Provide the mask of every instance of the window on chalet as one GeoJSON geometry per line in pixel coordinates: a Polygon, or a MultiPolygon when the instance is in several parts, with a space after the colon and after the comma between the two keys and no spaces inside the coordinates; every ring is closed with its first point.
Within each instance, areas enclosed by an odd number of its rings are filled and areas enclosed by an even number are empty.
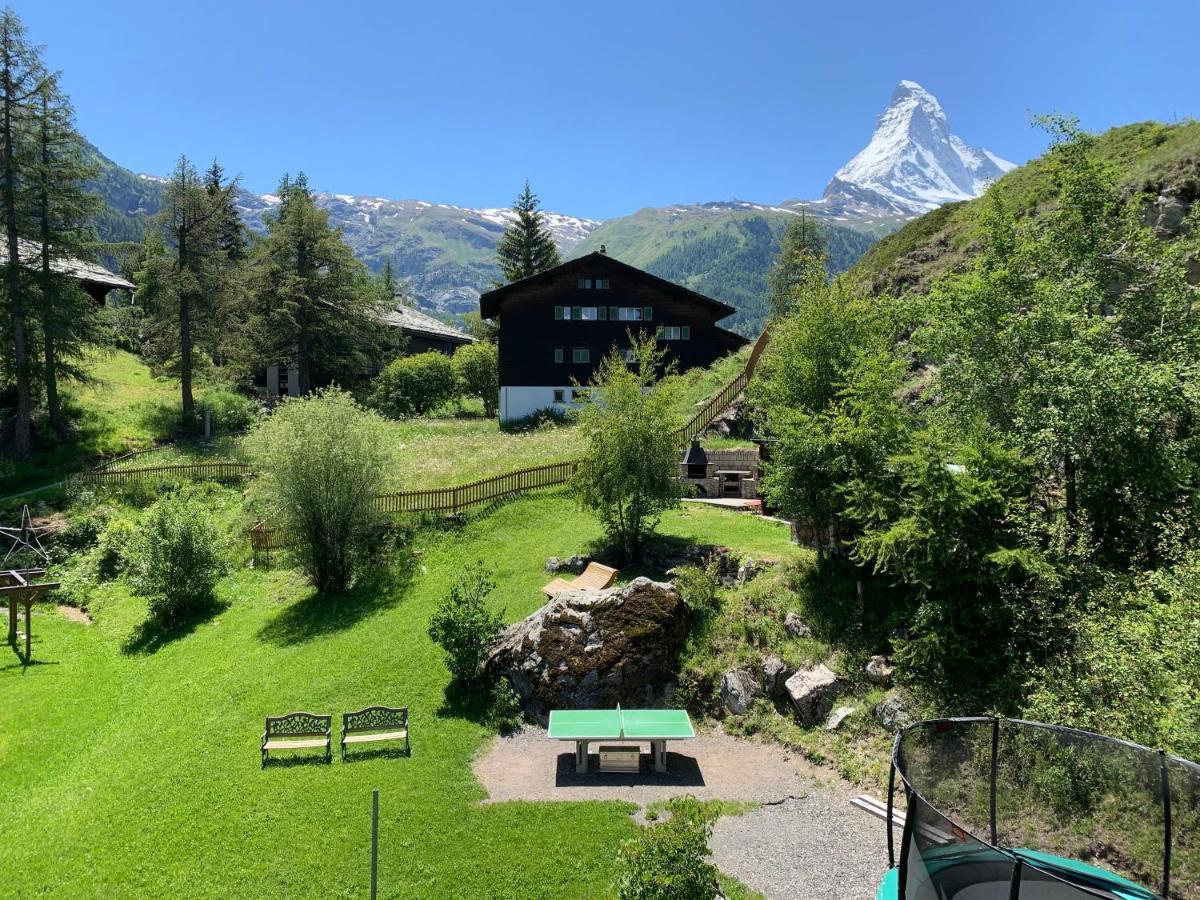
{"type": "Polygon", "coordinates": [[[577,288],[582,290],[595,289],[605,290],[609,289],[609,279],[605,278],[591,278],[579,277],[577,280],[577,288]]]}
{"type": "Polygon", "coordinates": [[[560,404],[566,402],[565,397],[565,389],[555,389],[553,392],[553,403],[560,404]]]}
{"type": "Polygon", "coordinates": [[[592,289],[593,285],[593,279],[580,277],[577,281],[577,285],[578,289],[592,289]]]}
{"type": "Polygon", "coordinates": [[[555,320],[562,320],[568,317],[565,312],[566,308],[558,304],[554,308],[554,316],[555,320]]]}
{"type": "Polygon", "coordinates": [[[666,326],[660,325],[657,329],[656,335],[659,340],[690,340],[690,326],[666,326]]]}
{"type": "Polygon", "coordinates": [[[560,364],[564,362],[564,348],[554,348],[554,362],[560,364]]]}
{"type": "Polygon", "coordinates": [[[622,321],[642,321],[651,319],[651,308],[647,307],[612,307],[612,318],[622,321]]]}
{"type": "Polygon", "coordinates": [[[582,363],[583,364],[590,363],[590,352],[589,348],[572,348],[572,362],[578,364],[582,363]]]}
{"type": "Polygon", "coordinates": [[[627,363],[632,363],[636,361],[636,357],[633,350],[630,348],[625,348],[621,351],[624,359],[627,363]]]}
{"type": "Polygon", "coordinates": [[[609,289],[609,278],[599,278],[594,280],[594,285],[595,289],[605,290],[609,289]]]}
{"type": "Polygon", "coordinates": [[[599,317],[597,307],[591,306],[593,307],[577,307],[581,314],[579,318],[584,321],[597,321],[599,317]]]}

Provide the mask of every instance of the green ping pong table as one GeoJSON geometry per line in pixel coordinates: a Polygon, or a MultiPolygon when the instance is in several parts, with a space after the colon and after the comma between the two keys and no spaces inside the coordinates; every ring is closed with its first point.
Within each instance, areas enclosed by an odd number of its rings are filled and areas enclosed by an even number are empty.
{"type": "Polygon", "coordinates": [[[555,710],[550,712],[548,736],[551,740],[572,741],[576,744],[575,763],[577,773],[586,773],[588,769],[588,743],[606,740],[650,742],[656,772],[663,773],[667,771],[666,741],[695,738],[695,733],[686,710],[662,709],[622,710],[618,704],[617,709],[589,710],[555,710]]]}

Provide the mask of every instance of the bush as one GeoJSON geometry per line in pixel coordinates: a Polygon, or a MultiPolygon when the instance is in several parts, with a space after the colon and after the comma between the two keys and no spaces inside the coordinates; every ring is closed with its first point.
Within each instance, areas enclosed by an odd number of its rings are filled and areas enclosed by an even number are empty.
{"type": "Polygon", "coordinates": [[[453,677],[462,684],[472,684],[478,681],[481,666],[489,647],[499,634],[503,620],[503,611],[490,612],[485,601],[495,585],[481,562],[472,569],[463,573],[434,613],[429,626],[429,636],[444,649],[447,655],[447,664],[453,677]]]}
{"type": "Polygon", "coordinates": [[[313,585],[326,594],[347,590],[357,572],[371,558],[372,536],[378,533],[379,515],[373,510],[373,499],[384,482],[390,458],[387,426],[380,417],[360,407],[348,394],[337,389],[328,389],[303,398],[286,400],[248,435],[245,445],[255,469],[262,474],[258,480],[272,525],[294,536],[293,552],[313,585]]]}
{"type": "Polygon", "coordinates": [[[498,349],[495,343],[485,341],[461,346],[454,353],[452,363],[463,394],[482,399],[486,416],[493,417],[496,413],[499,390],[498,349]]]}
{"type": "Polygon", "coordinates": [[[96,575],[102,580],[111,580],[126,570],[130,557],[130,548],[136,546],[138,538],[138,526],[129,518],[113,518],[101,534],[96,546],[95,565],[96,575]]]}
{"type": "Polygon", "coordinates": [[[667,805],[671,817],[666,821],[643,829],[638,836],[623,843],[618,854],[620,873],[617,884],[618,895],[623,900],[710,900],[719,896],[717,869],[706,859],[710,854],[708,843],[712,827],[711,817],[693,796],[670,799],[667,805]]]}
{"type": "Polygon", "coordinates": [[[720,559],[716,554],[712,554],[703,567],[691,564],[682,565],[676,568],[674,581],[679,594],[693,614],[702,620],[710,618],[720,611],[720,559]]]}
{"type": "Polygon", "coordinates": [[[518,729],[523,721],[523,711],[520,697],[507,679],[502,677],[492,687],[489,704],[488,715],[489,723],[501,733],[508,734],[518,729]]]}
{"type": "Polygon", "coordinates": [[[197,416],[196,431],[203,433],[204,410],[211,411],[211,426],[213,435],[224,434],[235,434],[245,431],[256,421],[258,414],[258,406],[254,400],[224,388],[211,388],[204,391],[197,404],[197,416]]]}
{"type": "Polygon", "coordinates": [[[571,424],[574,420],[574,411],[551,407],[544,407],[520,418],[511,418],[501,423],[501,431],[508,433],[519,433],[563,426],[571,424]]]}
{"type": "Polygon", "coordinates": [[[410,356],[399,357],[387,366],[374,380],[368,402],[376,409],[391,418],[425,415],[455,399],[460,392],[451,357],[432,351],[410,356]]]}
{"type": "Polygon", "coordinates": [[[186,612],[204,608],[212,603],[216,584],[227,568],[222,536],[205,505],[196,499],[189,489],[157,500],[147,512],[127,551],[131,583],[135,590],[149,600],[151,617],[164,621],[176,619],[186,612]]]}

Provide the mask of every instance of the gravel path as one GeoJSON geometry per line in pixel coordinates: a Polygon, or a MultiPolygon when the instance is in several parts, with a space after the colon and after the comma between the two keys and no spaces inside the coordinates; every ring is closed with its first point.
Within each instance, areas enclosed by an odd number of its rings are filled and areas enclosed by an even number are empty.
{"type": "Polygon", "coordinates": [[[882,821],[850,805],[849,800],[856,793],[846,786],[839,790],[815,789],[802,798],[786,800],[778,805],[760,807],[741,816],[723,817],[718,821],[710,844],[717,867],[772,900],[871,900],[887,868],[886,832],[882,821]]]}
{"type": "Polygon", "coordinates": [[[870,900],[887,867],[886,836],[882,822],[849,804],[860,791],[780,747],[714,732],[700,733],[695,740],[669,743],[669,773],[656,775],[645,751],[640,775],[597,774],[594,753],[590,775],[574,773],[573,744],[549,741],[543,729],[527,728],[515,735],[496,739],[474,763],[474,772],[488,792],[488,801],[621,800],[641,805],[688,793],[702,799],[748,800],[764,805],[743,815],[720,818],[710,844],[718,867],[772,900],[870,900]]]}

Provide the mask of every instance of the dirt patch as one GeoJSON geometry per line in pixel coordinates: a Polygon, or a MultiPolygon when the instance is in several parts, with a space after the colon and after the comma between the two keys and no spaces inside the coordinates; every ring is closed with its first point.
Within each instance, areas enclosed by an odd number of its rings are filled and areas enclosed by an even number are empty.
{"type": "Polygon", "coordinates": [[[93,620],[86,611],[69,605],[61,604],[57,606],[58,612],[65,618],[71,621],[89,625],[93,624],[93,620]]]}
{"type": "Polygon", "coordinates": [[[668,773],[655,774],[646,744],[642,746],[642,771],[636,775],[597,772],[596,745],[592,745],[588,775],[574,772],[574,743],[548,740],[542,728],[528,727],[516,735],[497,738],[474,763],[474,772],[489,794],[486,802],[535,801],[620,800],[642,805],[689,793],[697,798],[773,802],[792,796],[803,796],[815,789],[833,785],[834,779],[783,748],[712,732],[701,733],[694,740],[669,742],[668,773]]]}

